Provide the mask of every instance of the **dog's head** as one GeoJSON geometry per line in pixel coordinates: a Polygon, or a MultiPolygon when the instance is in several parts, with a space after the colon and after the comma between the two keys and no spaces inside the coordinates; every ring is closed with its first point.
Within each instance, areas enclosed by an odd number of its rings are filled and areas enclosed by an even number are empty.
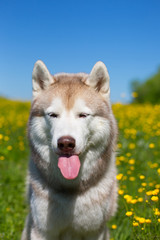
{"type": "Polygon", "coordinates": [[[63,73],[52,76],[42,61],[37,61],[34,67],[32,76],[33,84],[33,99],[29,125],[29,134],[30,140],[34,148],[43,160],[45,162],[52,163],[59,167],[62,176],[67,179],[75,179],[79,175],[80,165],[84,165],[81,171],[81,175],[85,178],[90,175],[94,168],[96,168],[97,160],[101,158],[105,150],[113,137],[112,129],[114,124],[114,119],[111,110],[109,96],[110,96],[109,77],[106,66],[101,62],[97,62],[94,66],[90,74],[78,73],[80,74],[67,74],[63,73]]]}

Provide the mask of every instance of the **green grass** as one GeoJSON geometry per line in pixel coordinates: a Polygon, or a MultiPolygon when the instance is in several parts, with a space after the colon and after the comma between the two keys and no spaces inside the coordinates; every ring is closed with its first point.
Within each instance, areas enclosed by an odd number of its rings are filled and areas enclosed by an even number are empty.
{"type": "Polygon", "coordinates": [[[0,239],[10,239],[14,240],[20,239],[20,235],[22,231],[26,214],[25,187],[25,180],[27,165],[28,165],[29,151],[27,142],[26,135],[27,120],[29,112],[29,104],[17,102],[11,102],[3,99],[0,103],[1,114],[0,119],[0,239]]]}
{"type": "MultiPolygon", "coordinates": [[[[160,106],[142,105],[123,105],[117,104],[112,107],[118,121],[119,129],[119,138],[117,154],[117,161],[119,188],[119,206],[116,216],[112,218],[108,225],[110,229],[111,239],[118,240],[136,239],[141,240],[150,239],[160,239],[160,203],[159,199],[160,179],[160,106]],[[156,201],[152,201],[152,196],[156,197],[156,201]],[[127,212],[131,212],[131,216],[126,215],[127,212]]],[[[29,114],[30,104],[2,99],[0,99],[0,109],[1,113],[0,118],[0,240],[15,240],[19,239],[24,225],[25,218],[27,214],[27,207],[25,193],[25,183],[29,154],[29,149],[26,136],[27,122],[29,114]]]]}

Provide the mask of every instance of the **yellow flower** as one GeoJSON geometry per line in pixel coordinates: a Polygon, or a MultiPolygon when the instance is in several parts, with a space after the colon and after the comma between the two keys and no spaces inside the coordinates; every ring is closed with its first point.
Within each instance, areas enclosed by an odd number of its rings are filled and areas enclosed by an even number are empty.
{"type": "Polygon", "coordinates": [[[132,199],[131,202],[132,204],[136,204],[137,203],[137,199],[132,199]]]}
{"type": "Polygon", "coordinates": [[[145,218],[139,218],[139,220],[138,220],[140,224],[146,223],[145,222],[145,218]]]}
{"type": "MultiPolygon", "coordinates": [[[[158,189],[160,188],[160,184],[156,184],[155,186],[157,190],[158,189]]],[[[159,171],[160,173],[160,170],[159,171]]]]}
{"type": "Polygon", "coordinates": [[[120,143],[118,143],[117,146],[118,148],[122,148],[122,144],[120,143]]]}
{"type": "Polygon", "coordinates": [[[125,157],[123,156],[119,156],[119,160],[121,161],[124,161],[125,159],[125,157]]]}
{"type": "Polygon", "coordinates": [[[150,191],[152,190],[148,191],[147,190],[146,195],[151,196],[152,195],[152,191],[150,191]]]}
{"type": "Polygon", "coordinates": [[[152,192],[153,195],[158,195],[159,191],[159,189],[154,189],[152,192]]]}
{"type": "Polygon", "coordinates": [[[158,219],[159,224],[160,223],[160,219],[158,219]]]}
{"type": "Polygon", "coordinates": [[[154,209],[154,213],[156,216],[160,216],[160,212],[158,208],[156,208],[154,209]]]}
{"type": "Polygon", "coordinates": [[[10,152],[12,150],[12,146],[8,146],[7,148],[10,152]]]}
{"type": "Polygon", "coordinates": [[[112,229],[117,229],[117,225],[113,224],[112,227],[112,229]]]}
{"type": "Polygon", "coordinates": [[[126,156],[129,157],[131,156],[131,153],[126,153],[126,156]]]}
{"type": "Polygon", "coordinates": [[[121,180],[123,176],[123,175],[124,174],[120,173],[116,176],[117,180],[121,180]]]}
{"type": "Polygon", "coordinates": [[[134,221],[133,224],[134,227],[139,226],[139,223],[134,221]]]}
{"type": "Polygon", "coordinates": [[[135,218],[138,222],[140,218],[141,217],[136,216],[134,216],[134,220],[135,218]]]}
{"type": "Polygon", "coordinates": [[[150,222],[151,224],[151,219],[146,219],[145,222],[149,224],[150,222]]]}
{"type": "Polygon", "coordinates": [[[143,183],[141,184],[143,187],[147,186],[147,183],[143,183]]]}
{"type": "Polygon", "coordinates": [[[150,168],[154,169],[152,168],[157,168],[158,166],[158,164],[156,163],[151,163],[149,164],[150,168]]]}
{"type": "Polygon", "coordinates": [[[132,197],[133,196],[128,195],[124,195],[124,199],[125,199],[127,203],[131,203],[132,197]]]}
{"type": "Polygon", "coordinates": [[[118,167],[121,163],[117,158],[116,160],[116,164],[118,167]]]}
{"type": "Polygon", "coordinates": [[[8,141],[9,139],[8,135],[7,137],[6,135],[4,138],[5,141],[8,141]]]}
{"type": "Polygon", "coordinates": [[[123,180],[127,180],[127,176],[123,176],[123,180]]]}
{"type": "Polygon", "coordinates": [[[158,168],[157,171],[160,176],[160,168],[158,168]]]}
{"type": "Polygon", "coordinates": [[[140,202],[143,202],[143,198],[141,197],[137,199],[139,203],[140,202]]]}
{"type": "Polygon", "coordinates": [[[135,149],[136,145],[134,143],[130,143],[129,145],[129,149],[135,149]]]}
{"type": "Polygon", "coordinates": [[[144,188],[139,188],[138,191],[140,193],[144,191],[144,188]]]}
{"type": "Polygon", "coordinates": [[[152,201],[157,202],[159,200],[158,196],[152,196],[151,199],[152,201]]]}
{"type": "Polygon", "coordinates": [[[150,182],[149,185],[150,186],[152,187],[154,184],[155,183],[150,182]]]}
{"type": "Polygon", "coordinates": [[[149,149],[150,147],[151,149],[155,148],[155,144],[154,143],[150,143],[149,145],[149,149]]]}
{"type": "Polygon", "coordinates": [[[133,165],[134,163],[135,165],[135,159],[130,159],[129,162],[129,164],[133,165]]]}
{"type": "Polygon", "coordinates": [[[130,170],[134,171],[133,170],[136,168],[134,166],[130,166],[130,170]]]}
{"type": "Polygon", "coordinates": [[[0,134],[0,140],[3,139],[3,136],[4,135],[0,134]]]}
{"type": "Polygon", "coordinates": [[[133,176],[128,179],[131,181],[135,181],[135,176],[134,178],[133,176]]]}
{"type": "Polygon", "coordinates": [[[3,160],[5,159],[4,156],[0,156],[0,160],[4,161],[3,160]]]}
{"type": "Polygon", "coordinates": [[[138,177],[142,180],[146,178],[145,177],[144,175],[140,175],[140,177],[138,177]]]}
{"type": "Polygon", "coordinates": [[[133,214],[133,212],[131,211],[127,211],[126,214],[126,216],[132,216],[133,214]]]}
{"type": "Polygon", "coordinates": [[[119,195],[123,195],[124,194],[124,190],[119,189],[118,192],[119,195]]]}

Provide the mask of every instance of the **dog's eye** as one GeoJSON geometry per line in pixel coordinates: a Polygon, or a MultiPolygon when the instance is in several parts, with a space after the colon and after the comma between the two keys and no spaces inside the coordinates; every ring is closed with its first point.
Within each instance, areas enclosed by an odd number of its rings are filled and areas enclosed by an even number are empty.
{"type": "Polygon", "coordinates": [[[85,113],[80,113],[79,116],[79,118],[85,118],[90,115],[85,113]]]}
{"type": "Polygon", "coordinates": [[[57,118],[58,116],[58,114],[54,113],[48,113],[49,116],[53,118],[57,118]]]}

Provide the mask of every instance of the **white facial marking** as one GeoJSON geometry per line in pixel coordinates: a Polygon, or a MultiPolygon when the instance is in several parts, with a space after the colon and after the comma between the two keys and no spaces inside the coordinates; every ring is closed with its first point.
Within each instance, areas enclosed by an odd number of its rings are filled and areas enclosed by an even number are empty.
{"type": "Polygon", "coordinates": [[[56,152],[58,151],[57,147],[57,143],[59,138],[65,136],[70,136],[75,139],[76,142],[75,153],[78,154],[85,148],[86,142],[88,138],[88,131],[90,120],[90,116],[92,115],[92,111],[86,106],[84,101],[79,99],[75,103],[72,109],[68,110],[66,109],[64,104],[60,98],[55,98],[52,102],[49,108],[47,108],[46,113],[46,118],[48,122],[48,126],[50,126],[50,132],[53,148],[56,152]],[[53,117],[49,115],[53,113],[57,114],[57,117],[53,117]],[[82,117],[81,118],[81,114],[83,114],[86,116],[82,117]]]}
{"type": "Polygon", "coordinates": [[[63,112],[64,108],[64,107],[60,98],[55,98],[52,102],[50,106],[46,109],[46,114],[52,113],[56,113],[59,114],[63,112]]]}
{"type": "Polygon", "coordinates": [[[90,108],[87,107],[84,100],[80,99],[77,99],[73,107],[73,110],[76,114],[76,112],[79,113],[85,113],[90,115],[94,114],[93,113],[90,108]]]}

